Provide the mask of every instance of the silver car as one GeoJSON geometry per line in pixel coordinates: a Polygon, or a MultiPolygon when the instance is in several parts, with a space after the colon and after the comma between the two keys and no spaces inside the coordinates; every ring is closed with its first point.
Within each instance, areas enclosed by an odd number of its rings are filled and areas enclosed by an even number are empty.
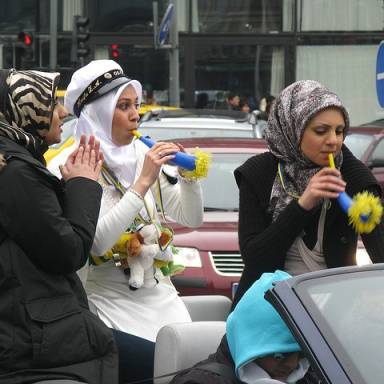
{"type": "Polygon", "coordinates": [[[259,111],[254,111],[249,114],[238,111],[195,109],[164,110],[159,109],[147,112],[142,118],[139,125],[139,129],[142,134],[150,137],[155,140],[173,140],[181,138],[201,138],[212,137],[221,138],[225,137],[252,138],[262,138],[264,129],[266,125],[266,121],[258,119],[259,111]]]}

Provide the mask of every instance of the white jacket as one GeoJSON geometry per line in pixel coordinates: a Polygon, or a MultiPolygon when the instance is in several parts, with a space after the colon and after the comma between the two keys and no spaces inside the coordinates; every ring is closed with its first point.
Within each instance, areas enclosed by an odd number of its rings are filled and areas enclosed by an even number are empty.
{"type": "MultiPolygon", "coordinates": [[[[130,290],[128,284],[128,276],[120,269],[115,266],[113,260],[98,266],[87,266],[79,273],[85,285],[91,308],[108,326],[152,341],[156,339],[157,332],[164,325],[174,322],[190,321],[189,313],[176,291],[169,278],[163,279],[153,288],[141,288],[135,291],[130,290]]],[[[128,190],[123,197],[113,186],[108,185],[104,182],[100,182],[103,188],[103,197],[92,250],[93,255],[102,255],[114,245],[126,229],[131,225],[137,215],[144,207],[143,200],[128,190]]],[[[183,225],[190,227],[198,227],[203,221],[203,211],[202,190],[199,182],[193,182],[179,178],[176,167],[167,167],[167,173],[171,170],[178,179],[177,184],[171,184],[161,171],[159,177],[162,198],[164,209],[168,216],[183,225]]],[[[136,180],[141,172],[145,155],[149,149],[137,139],[134,143],[137,158],[136,175],[136,180]]],[[[63,150],[57,157],[52,159],[48,167],[54,174],[59,175],[58,165],[65,163],[66,159],[76,146],[63,150]]],[[[145,196],[146,205],[156,220],[160,220],[155,206],[157,188],[155,183],[145,196]]]]}

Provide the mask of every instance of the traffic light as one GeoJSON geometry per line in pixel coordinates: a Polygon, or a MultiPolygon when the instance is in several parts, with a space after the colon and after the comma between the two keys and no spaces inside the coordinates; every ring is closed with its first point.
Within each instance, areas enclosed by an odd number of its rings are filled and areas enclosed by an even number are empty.
{"type": "Polygon", "coordinates": [[[90,36],[88,27],[90,19],[86,17],[75,15],[73,22],[72,40],[71,59],[71,63],[77,64],[84,65],[85,58],[89,55],[90,49],[87,43],[90,36]]]}
{"type": "Polygon", "coordinates": [[[26,33],[28,32],[21,31],[18,35],[18,41],[24,44],[26,48],[27,47],[31,47],[33,42],[33,37],[31,33],[26,33]]]}
{"type": "Polygon", "coordinates": [[[111,57],[115,60],[117,60],[120,56],[120,52],[119,45],[117,44],[112,44],[111,47],[111,57]]]}
{"type": "Polygon", "coordinates": [[[17,41],[14,46],[15,58],[14,66],[19,69],[29,69],[35,65],[34,61],[35,57],[34,52],[34,40],[32,32],[20,31],[17,36],[17,41]]]}

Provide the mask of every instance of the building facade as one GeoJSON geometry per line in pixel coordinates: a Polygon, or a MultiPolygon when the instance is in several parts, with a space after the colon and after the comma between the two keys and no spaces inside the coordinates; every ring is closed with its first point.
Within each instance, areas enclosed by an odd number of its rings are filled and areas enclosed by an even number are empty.
{"type": "MultiPolygon", "coordinates": [[[[222,102],[226,91],[233,91],[248,99],[257,107],[260,99],[267,95],[275,95],[287,85],[298,79],[314,79],[320,81],[338,94],[347,107],[354,125],[382,118],[384,114],[377,101],[376,90],[376,57],[379,44],[384,38],[384,0],[175,0],[177,4],[177,20],[179,35],[179,48],[180,94],[181,106],[194,107],[198,93],[207,93],[211,103],[222,102]]],[[[155,49],[153,30],[153,0],[57,0],[57,70],[63,74],[61,87],[65,88],[74,69],[70,56],[72,40],[73,16],[78,14],[89,17],[91,59],[111,57],[111,45],[117,46],[116,59],[130,76],[141,81],[146,92],[153,92],[158,102],[168,104],[169,76],[169,49],[155,49]]],[[[21,66],[26,65],[16,59],[14,42],[20,31],[32,31],[34,39],[33,67],[44,70],[50,70],[50,0],[3,0],[0,10],[0,43],[2,47],[2,67],[21,66]]],[[[168,0],[157,0],[159,15],[163,14],[168,4],[168,0]]]]}

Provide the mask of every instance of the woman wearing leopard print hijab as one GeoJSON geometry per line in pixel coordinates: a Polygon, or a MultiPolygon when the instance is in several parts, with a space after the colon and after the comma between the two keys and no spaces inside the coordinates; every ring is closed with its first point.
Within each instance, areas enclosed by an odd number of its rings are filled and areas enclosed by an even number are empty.
{"type": "Polygon", "coordinates": [[[44,380],[62,379],[66,382],[84,382],[97,384],[117,382],[117,364],[114,340],[110,331],[88,309],[86,296],[76,272],[86,261],[94,236],[102,193],[97,181],[102,161],[94,137],[85,145],[84,137],[80,146],[72,155],[63,168],[64,184],[46,169],[43,155],[49,144],[60,141],[60,127],[67,112],[56,100],[56,91],[60,74],[31,71],[0,70],[0,151],[1,155],[0,191],[0,382],[5,383],[29,383],[44,380]]]}
{"type": "MultiPolygon", "coordinates": [[[[316,81],[304,80],[295,82],[283,90],[274,102],[270,112],[266,136],[269,152],[252,157],[235,171],[235,177],[240,190],[239,237],[241,252],[245,266],[235,300],[235,304],[247,289],[264,272],[273,272],[277,269],[283,269],[293,275],[321,269],[356,264],[357,235],[348,222],[348,218],[341,210],[335,200],[339,193],[345,190],[352,196],[366,189],[379,197],[382,193],[380,187],[368,168],[355,158],[343,143],[349,127],[349,115],[338,96],[316,81]],[[328,162],[328,153],[334,154],[337,169],[330,169],[328,162]]],[[[363,242],[373,262],[384,262],[384,227],[381,223],[369,235],[362,235],[363,242]]]]}

